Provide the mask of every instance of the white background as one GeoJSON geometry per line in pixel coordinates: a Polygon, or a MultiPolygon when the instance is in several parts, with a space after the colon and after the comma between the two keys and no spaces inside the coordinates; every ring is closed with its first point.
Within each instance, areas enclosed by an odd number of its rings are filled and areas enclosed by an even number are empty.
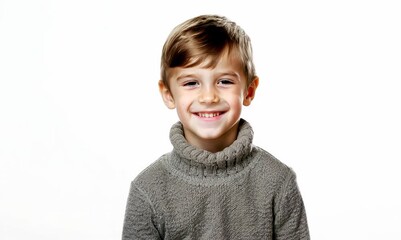
{"type": "Polygon", "coordinates": [[[401,145],[400,83],[401,79],[401,9],[398,1],[381,0],[373,1],[342,0],[330,1],[150,1],[142,2],[131,0],[0,0],[0,240],[28,239],[53,240],[75,239],[120,239],[127,196],[130,182],[139,172],[164,153],[171,150],[168,134],[170,127],[177,119],[176,114],[163,105],[157,89],[161,48],[170,30],[179,23],[198,14],[211,13],[225,15],[243,27],[253,40],[256,69],[261,81],[254,103],[245,109],[243,117],[252,123],[255,133],[254,143],[264,148],[295,170],[304,199],[312,238],[317,240],[334,239],[401,239],[400,177],[401,145]]]}

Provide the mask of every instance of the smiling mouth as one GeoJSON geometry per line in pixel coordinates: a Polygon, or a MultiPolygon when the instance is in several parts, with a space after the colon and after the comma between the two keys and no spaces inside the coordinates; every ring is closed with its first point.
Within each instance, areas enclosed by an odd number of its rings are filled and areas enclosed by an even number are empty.
{"type": "Polygon", "coordinates": [[[200,112],[195,114],[198,116],[204,118],[211,118],[219,116],[224,113],[222,112],[200,112]]]}

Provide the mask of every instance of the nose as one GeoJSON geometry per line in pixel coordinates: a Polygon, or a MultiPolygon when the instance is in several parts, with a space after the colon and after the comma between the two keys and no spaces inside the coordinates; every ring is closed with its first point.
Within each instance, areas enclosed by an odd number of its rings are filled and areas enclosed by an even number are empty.
{"type": "Polygon", "coordinates": [[[213,87],[209,87],[202,89],[199,96],[199,102],[202,103],[210,104],[211,103],[216,103],[220,100],[218,95],[216,91],[213,87]]]}

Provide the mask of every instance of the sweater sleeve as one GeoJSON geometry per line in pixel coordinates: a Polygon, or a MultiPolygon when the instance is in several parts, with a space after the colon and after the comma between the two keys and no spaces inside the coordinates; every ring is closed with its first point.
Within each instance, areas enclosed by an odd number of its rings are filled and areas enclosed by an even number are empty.
{"type": "Polygon", "coordinates": [[[275,207],[276,211],[275,218],[275,239],[280,240],[309,240],[310,238],[305,209],[301,194],[298,187],[296,180],[296,176],[294,172],[290,169],[288,176],[287,176],[283,186],[282,186],[278,197],[277,204],[275,207]]]}
{"type": "Polygon", "coordinates": [[[124,222],[122,240],[134,240],[140,239],[153,240],[157,240],[161,239],[158,231],[154,223],[155,216],[155,212],[153,207],[146,193],[132,183],[131,186],[128,198],[125,215],[124,222]]]}

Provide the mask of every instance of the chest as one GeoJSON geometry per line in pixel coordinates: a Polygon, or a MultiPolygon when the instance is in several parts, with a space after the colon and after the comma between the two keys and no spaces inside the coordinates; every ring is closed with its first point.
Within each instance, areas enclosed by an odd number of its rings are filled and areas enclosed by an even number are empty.
{"type": "Polygon", "coordinates": [[[255,183],[233,184],[213,186],[196,186],[183,183],[174,183],[165,188],[162,201],[158,207],[157,211],[160,215],[160,229],[163,233],[165,239],[271,239],[274,219],[273,206],[273,196],[264,190],[260,184],[255,183]]]}

